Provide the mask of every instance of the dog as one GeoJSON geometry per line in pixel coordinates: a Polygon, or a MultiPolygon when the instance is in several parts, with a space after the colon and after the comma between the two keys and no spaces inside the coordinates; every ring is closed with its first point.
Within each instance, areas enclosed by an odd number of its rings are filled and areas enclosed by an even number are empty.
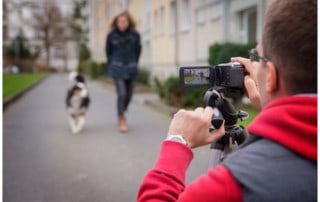
{"type": "Polygon", "coordinates": [[[84,78],[80,73],[76,72],[71,72],[69,75],[69,80],[73,83],[71,87],[71,88],[68,89],[66,99],[66,103],[69,123],[73,134],[75,134],[79,133],[83,129],[85,122],[85,116],[88,109],[89,108],[90,100],[88,89],[85,83],[85,79],[84,78]]]}

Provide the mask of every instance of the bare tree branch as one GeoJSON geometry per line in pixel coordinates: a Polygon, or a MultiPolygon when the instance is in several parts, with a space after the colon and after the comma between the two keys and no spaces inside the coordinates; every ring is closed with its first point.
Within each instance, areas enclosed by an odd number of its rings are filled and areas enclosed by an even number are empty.
{"type": "Polygon", "coordinates": [[[37,39],[42,41],[42,45],[46,53],[47,66],[50,64],[50,51],[52,47],[58,47],[60,43],[64,43],[66,39],[65,34],[65,24],[60,10],[57,6],[56,2],[53,0],[45,0],[40,4],[36,5],[33,10],[33,22],[32,26],[38,34],[37,39]]]}

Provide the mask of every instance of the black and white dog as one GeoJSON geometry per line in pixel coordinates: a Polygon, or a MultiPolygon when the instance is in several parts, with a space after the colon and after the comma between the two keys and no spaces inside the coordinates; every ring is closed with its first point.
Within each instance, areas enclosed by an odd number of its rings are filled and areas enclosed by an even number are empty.
{"type": "Polygon", "coordinates": [[[90,100],[88,90],[86,86],[84,77],[80,74],[76,72],[71,72],[69,75],[69,80],[73,83],[71,87],[67,92],[66,103],[68,115],[69,122],[71,129],[74,134],[78,133],[82,130],[85,123],[85,116],[89,106],[90,100]]]}

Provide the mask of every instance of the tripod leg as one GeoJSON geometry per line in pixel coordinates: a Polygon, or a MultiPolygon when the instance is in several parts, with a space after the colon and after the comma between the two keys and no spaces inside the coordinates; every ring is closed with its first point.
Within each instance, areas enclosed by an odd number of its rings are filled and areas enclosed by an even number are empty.
{"type": "Polygon", "coordinates": [[[211,149],[212,153],[211,152],[211,157],[210,157],[208,165],[208,169],[212,168],[216,166],[221,163],[223,151],[219,149],[211,149]]]}
{"type": "Polygon", "coordinates": [[[226,156],[234,151],[234,148],[229,145],[225,145],[223,154],[222,155],[221,160],[226,157],[226,156]]]}
{"type": "Polygon", "coordinates": [[[217,149],[211,149],[212,153],[211,152],[211,157],[210,157],[208,165],[208,169],[212,168],[218,165],[222,162],[223,158],[224,158],[229,154],[233,152],[235,148],[231,147],[231,145],[225,145],[223,150],[217,149]]]}

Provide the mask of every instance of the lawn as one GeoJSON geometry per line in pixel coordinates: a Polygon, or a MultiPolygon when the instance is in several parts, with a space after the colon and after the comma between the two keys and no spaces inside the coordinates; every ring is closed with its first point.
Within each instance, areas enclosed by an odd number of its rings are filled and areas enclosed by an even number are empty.
{"type": "Polygon", "coordinates": [[[3,74],[3,100],[4,100],[9,97],[14,95],[33,84],[40,80],[42,78],[46,76],[46,74],[44,73],[22,73],[18,74],[3,74]]]}
{"type": "Polygon", "coordinates": [[[195,77],[193,76],[185,76],[184,78],[184,82],[187,83],[188,83],[195,79],[195,77]]]}
{"type": "MultiPolygon", "coordinates": [[[[241,110],[247,112],[249,115],[248,119],[243,121],[242,121],[239,119],[237,123],[237,125],[243,125],[246,129],[247,127],[257,115],[258,115],[259,111],[253,107],[249,106],[248,106],[244,108],[239,109],[241,110]]],[[[238,109],[237,109],[238,112],[240,110],[238,109]]]]}

